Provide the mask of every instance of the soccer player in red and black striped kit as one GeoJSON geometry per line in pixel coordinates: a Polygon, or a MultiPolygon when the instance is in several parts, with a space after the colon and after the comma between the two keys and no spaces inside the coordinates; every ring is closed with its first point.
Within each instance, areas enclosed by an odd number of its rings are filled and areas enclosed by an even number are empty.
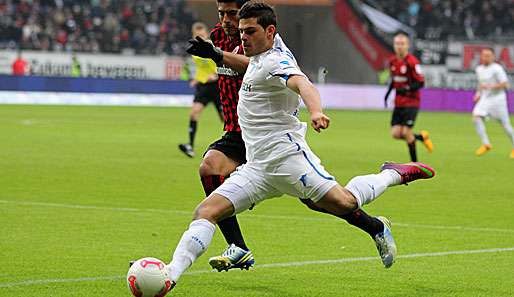
{"type": "Polygon", "coordinates": [[[394,37],[394,47],[395,55],[389,59],[389,63],[391,78],[390,85],[385,97],[385,101],[386,107],[388,97],[393,88],[396,90],[395,105],[391,121],[391,133],[393,138],[406,141],[408,146],[411,161],[417,162],[416,140],[422,141],[426,148],[431,153],[433,150],[433,144],[429,137],[428,131],[423,130],[418,134],[414,134],[413,129],[420,105],[420,90],[424,85],[424,75],[421,73],[419,60],[413,55],[409,53],[409,37],[404,33],[397,33],[394,37]]]}
{"type": "MultiPolygon", "coordinates": [[[[243,55],[238,26],[239,21],[237,16],[239,9],[247,0],[218,0],[217,4],[220,23],[215,26],[211,33],[212,44],[200,38],[191,41],[187,52],[193,55],[214,60],[218,66],[220,97],[223,110],[226,134],[219,140],[210,145],[200,167],[200,177],[207,197],[240,165],[246,162],[246,152],[238,123],[237,108],[238,94],[242,81],[242,77],[249,63],[249,58],[243,55]]],[[[222,221],[218,224],[229,246],[221,256],[209,258],[210,265],[219,271],[235,268],[248,268],[254,265],[254,259],[243,238],[236,215],[222,221]]],[[[389,230],[384,223],[391,224],[384,218],[372,217],[359,208],[354,213],[339,216],[350,224],[368,233],[375,242],[380,255],[390,255],[396,248],[392,235],[387,241],[383,239],[384,230],[389,230]]],[[[317,207],[311,203],[309,199],[301,200],[310,208],[319,212],[328,213],[328,211],[317,207]]],[[[389,268],[395,260],[382,257],[385,267],[389,268]]]]}

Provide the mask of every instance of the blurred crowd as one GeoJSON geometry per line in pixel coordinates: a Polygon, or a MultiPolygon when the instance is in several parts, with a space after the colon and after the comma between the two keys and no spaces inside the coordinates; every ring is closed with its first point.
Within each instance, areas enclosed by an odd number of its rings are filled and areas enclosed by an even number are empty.
{"type": "Polygon", "coordinates": [[[377,0],[372,1],[373,5],[387,14],[412,27],[417,31],[419,37],[429,39],[436,39],[451,36],[458,38],[466,38],[468,39],[490,37],[514,37],[514,1],[510,0],[394,0],[377,0]]]}
{"type": "Polygon", "coordinates": [[[190,29],[194,19],[192,12],[188,10],[183,0],[29,0],[0,0],[0,49],[11,48],[54,51],[93,52],[109,52],[113,53],[128,52],[139,54],[159,54],[166,53],[172,55],[183,54],[186,42],[190,37],[190,29]]]}

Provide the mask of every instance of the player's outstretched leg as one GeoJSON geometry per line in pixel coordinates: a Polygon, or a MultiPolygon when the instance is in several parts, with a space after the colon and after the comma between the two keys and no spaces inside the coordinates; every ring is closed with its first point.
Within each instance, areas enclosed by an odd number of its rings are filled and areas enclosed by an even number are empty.
{"type": "Polygon", "coordinates": [[[216,229],[215,224],[224,218],[229,216],[234,212],[234,208],[231,202],[226,198],[218,194],[211,194],[209,197],[202,201],[195,211],[193,220],[188,229],[184,233],[175,249],[171,263],[167,266],[171,281],[177,283],[180,277],[194,262],[198,257],[204,253],[209,246],[211,242],[216,229]]]}
{"type": "MultiPolygon", "coordinates": [[[[343,216],[354,211],[358,208],[373,201],[385,191],[387,187],[408,183],[420,179],[432,178],[435,174],[435,171],[427,165],[420,163],[408,163],[404,164],[386,163],[382,166],[380,173],[354,177],[343,189],[340,185],[333,188],[319,201],[314,204],[337,216],[343,216]]],[[[395,260],[397,250],[391,231],[391,224],[386,218],[380,217],[384,227],[383,231],[377,234],[374,238],[383,263],[386,268],[391,267],[395,260]]]]}
{"type": "MultiPolygon", "coordinates": [[[[231,216],[219,221],[218,225],[228,245],[224,252],[219,256],[213,257],[208,260],[212,268],[219,271],[233,269],[233,268],[248,269],[254,265],[255,261],[252,253],[247,246],[245,242],[236,216],[231,216]]],[[[215,150],[210,150],[205,156],[200,167],[200,173],[202,184],[207,197],[224,182],[224,175],[229,175],[240,164],[229,158],[219,151],[215,150]]]]}
{"type": "MultiPolygon", "coordinates": [[[[382,221],[376,217],[371,216],[361,209],[358,209],[350,213],[343,215],[336,216],[344,220],[351,225],[356,227],[367,233],[374,239],[377,234],[384,231],[384,225],[382,221]]],[[[330,214],[327,210],[317,207],[312,200],[308,199],[300,199],[300,201],[308,206],[312,210],[323,213],[330,214]]]]}

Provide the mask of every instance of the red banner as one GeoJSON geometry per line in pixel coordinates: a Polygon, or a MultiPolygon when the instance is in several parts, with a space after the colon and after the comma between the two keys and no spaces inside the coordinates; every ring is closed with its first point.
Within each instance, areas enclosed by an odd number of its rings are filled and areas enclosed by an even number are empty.
{"type": "Polygon", "coordinates": [[[383,70],[388,59],[393,53],[374,36],[368,31],[368,24],[360,20],[353,8],[344,0],[337,0],[335,4],[334,15],[335,13],[335,20],[340,27],[346,34],[355,46],[368,62],[375,70],[383,70]]]}

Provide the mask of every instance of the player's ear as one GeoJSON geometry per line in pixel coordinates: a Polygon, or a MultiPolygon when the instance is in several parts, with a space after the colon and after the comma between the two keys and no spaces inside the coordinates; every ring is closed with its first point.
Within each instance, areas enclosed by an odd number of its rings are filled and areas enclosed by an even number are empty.
{"type": "Polygon", "coordinates": [[[276,33],[276,27],[273,25],[269,25],[266,29],[266,34],[268,38],[273,38],[273,37],[276,33]]]}

